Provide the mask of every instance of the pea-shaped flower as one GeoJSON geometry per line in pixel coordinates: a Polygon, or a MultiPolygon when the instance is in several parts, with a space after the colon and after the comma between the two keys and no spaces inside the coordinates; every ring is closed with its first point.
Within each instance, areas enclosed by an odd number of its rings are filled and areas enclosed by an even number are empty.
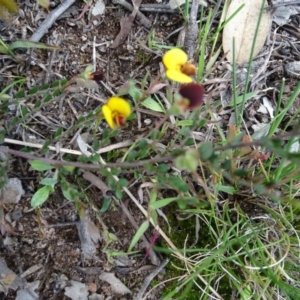
{"type": "Polygon", "coordinates": [[[131,108],[129,104],[125,99],[118,97],[110,97],[106,104],[102,106],[102,112],[104,116],[106,121],[110,127],[111,129],[115,129],[117,127],[121,126],[125,126],[125,122],[126,118],[128,118],[131,113],[131,108]]]}
{"type": "Polygon", "coordinates": [[[163,62],[166,69],[166,76],[171,80],[181,83],[189,83],[193,82],[193,80],[191,76],[196,74],[196,66],[190,63],[188,63],[188,57],[186,53],[182,50],[178,48],[174,48],[174,49],[167,51],[163,57],[163,62]]]}
{"type": "Polygon", "coordinates": [[[204,91],[204,87],[202,85],[195,83],[190,83],[188,84],[182,85],[179,90],[179,93],[182,97],[178,104],[184,111],[191,110],[203,104],[204,91]]]}

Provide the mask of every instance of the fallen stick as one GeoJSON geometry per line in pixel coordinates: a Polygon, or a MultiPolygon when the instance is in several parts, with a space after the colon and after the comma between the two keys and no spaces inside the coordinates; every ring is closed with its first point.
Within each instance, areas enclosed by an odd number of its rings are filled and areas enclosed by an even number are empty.
{"type": "MultiPolygon", "coordinates": [[[[144,14],[139,11],[137,11],[136,16],[139,20],[142,25],[147,28],[151,28],[152,27],[152,23],[144,14]]],[[[132,5],[124,0],[112,0],[113,5],[114,4],[117,4],[122,6],[129,11],[132,12],[134,9],[132,5]]]]}
{"type": "MultiPolygon", "coordinates": [[[[146,277],[138,294],[138,295],[134,298],[138,300],[142,299],[142,298],[148,287],[152,281],[163,269],[169,262],[169,259],[165,259],[161,264],[146,277]]],[[[146,297],[145,298],[146,300],[146,297]]]]}
{"type": "Polygon", "coordinates": [[[176,13],[180,12],[178,8],[177,9],[173,9],[167,4],[141,4],[140,9],[140,11],[155,13],[176,13]]]}
{"type": "Polygon", "coordinates": [[[189,59],[193,59],[194,52],[195,50],[195,43],[198,36],[199,27],[197,23],[197,19],[199,3],[199,0],[193,0],[191,6],[190,14],[188,24],[184,41],[184,47],[188,55],[189,59]]]}
{"type": "Polygon", "coordinates": [[[66,0],[56,8],[50,13],[48,14],[46,18],[35,32],[31,37],[29,40],[34,42],[38,42],[48,31],[48,30],[61,15],[76,1],[74,0],[66,0]]]}

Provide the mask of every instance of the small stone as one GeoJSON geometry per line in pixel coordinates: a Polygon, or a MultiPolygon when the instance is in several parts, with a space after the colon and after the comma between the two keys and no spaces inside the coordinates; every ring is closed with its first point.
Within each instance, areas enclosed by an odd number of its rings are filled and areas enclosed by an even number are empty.
{"type": "Polygon", "coordinates": [[[300,76],[300,61],[292,61],[294,62],[287,63],[284,68],[288,76],[295,78],[299,78],[300,76]]]}
{"type": "Polygon", "coordinates": [[[23,189],[21,181],[17,178],[10,178],[7,183],[3,186],[2,191],[2,195],[4,203],[17,203],[19,202],[21,198],[25,193],[24,189],[23,189]]]}
{"type": "Polygon", "coordinates": [[[129,51],[133,51],[134,49],[135,48],[131,45],[127,44],[127,50],[129,51]]]}
{"type": "Polygon", "coordinates": [[[148,118],[144,120],[145,125],[150,125],[152,122],[152,120],[148,118]]]}
{"type": "Polygon", "coordinates": [[[90,295],[88,299],[91,300],[103,300],[106,298],[102,295],[98,294],[94,293],[95,294],[90,295]]]}
{"type": "Polygon", "coordinates": [[[97,285],[94,283],[90,283],[92,284],[89,284],[88,288],[90,292],[95,293],[96,293],[97,289],[97,285]]]}

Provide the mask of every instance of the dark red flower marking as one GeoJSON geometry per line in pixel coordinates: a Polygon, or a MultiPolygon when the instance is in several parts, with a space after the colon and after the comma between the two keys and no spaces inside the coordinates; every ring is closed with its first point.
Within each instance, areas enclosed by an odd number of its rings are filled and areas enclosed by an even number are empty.
{"type": "Polygon", "coordinates": [[[182,85],[179,90],[180,95],[183,97],[179,103],[179,105],[183,106],[184,110],[191,110],[203,104],[204,91],[204,87],[202,85],[195,83],[190,83],[188,84],[182,85]]]}
{"type": "Polygon", "coordinates": [[[96,81],[98,84],[101,80],[102,82],[105,78],[105,76],[103,72],[101,71],[94,71],[96,72],[92,72],[89,76],[90,79],[96,81]]]}

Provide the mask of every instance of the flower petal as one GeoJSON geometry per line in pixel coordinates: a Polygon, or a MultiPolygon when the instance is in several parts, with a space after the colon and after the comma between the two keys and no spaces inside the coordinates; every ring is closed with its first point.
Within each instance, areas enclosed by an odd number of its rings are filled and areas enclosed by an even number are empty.
{"type": "Polygon", "coordinates": [[[125,99],[118,97],[111,97],[106,104],[114,115],[119,115],[123,117],[124,118],[128,118],[131,113],[131,108],[129,104],[125,99]]]}
{"type": "Polygon", "coordinates": [[[105,78],[105,76],[103,72],[101,71],[97,71],[90,73],[89,79],[96,81],[97,83],[104,80],[105,78]]]}
{"type": "Polygon", "coordinates": [[[112,129],[114,129],[116,126],[115,121],[114,123],[112,112],[110,108],[106,105],[103,105],[102,108],[102,112],[104,116],[106,121],[111,128],[112,129]]]}
{"type": "Polygon", "coordinates": [[[187,84],[180,87],[179,92],[182,97],[189,100],[189,103],[186,108],[190,110],[203,104],[204,91],[204,87],[202,85],[195,83],[189,83],[191,84],[187,84]]]}
{"type": "Polygon", "coordinates": [[[190,63],[186,63],[186,64],[182,66],[181,71],[183,73],[189,76],[194,75],[196,75],[196,70],[197,70],[195,65],[190,63]]]}
{"type": "Polygon", "coordinates": [[[167,75],[168,79],[181,83],[190,83],[194,80],[192,78],[187,75],[182,73],[181,71],[173,70],[167,70],[166,73],[166,77],[167,75]]]}
{"type": "Polygon", "coordinates": [[[180,70],[182,66],[183,65],[187,62],[188,58],[187,54],[182,50],[178,48],[174,48],[166,52],[163,57],[163,62],[167,70],[180,70]]]}

